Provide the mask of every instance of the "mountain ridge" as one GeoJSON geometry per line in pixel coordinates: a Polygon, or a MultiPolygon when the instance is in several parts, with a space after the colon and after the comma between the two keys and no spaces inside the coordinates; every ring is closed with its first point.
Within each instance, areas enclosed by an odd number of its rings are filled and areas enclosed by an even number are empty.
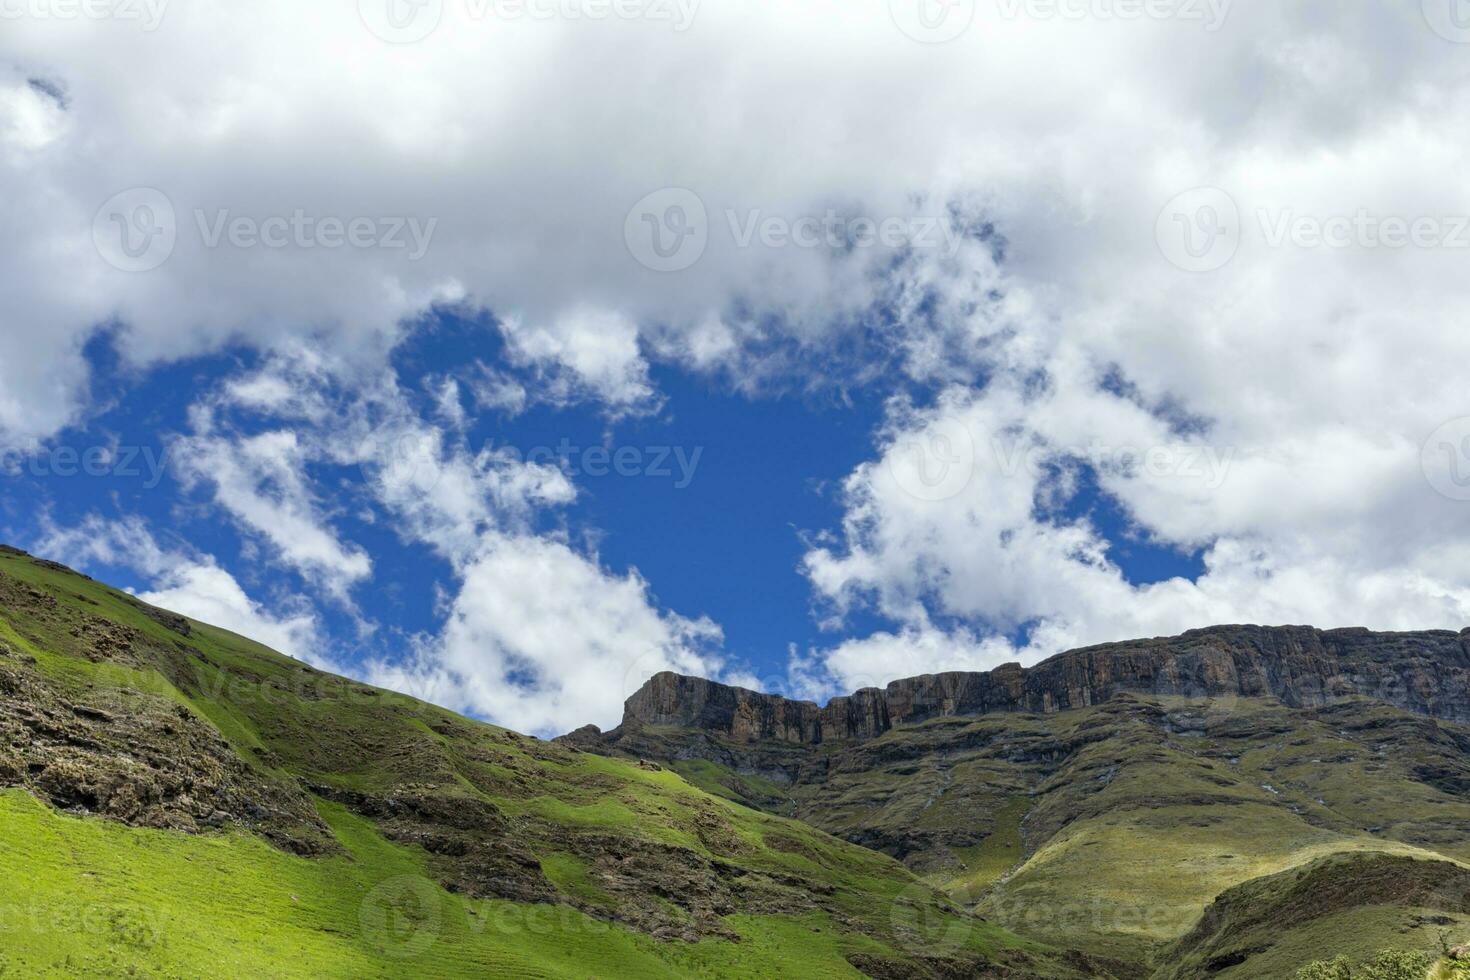
{"type": "Polygon", "coordinates": [[[1470,675],[1470,631],[1373,632],[1362,628],[1219,626],[1167,637],[1106,644],[1062,653],[1029,669],[1011,663],[989,672],[920,675],[817,705],[671,674],[657,675],[628,701],[622,725],[605,734],[588,727],[562,739],[586,751],[665,765],[708,791],[770,813],[792,816],[837,837],[883,852],[982,917],[1022,935],[1109,959],[1116,975],[1163,980],[1253,980],[1291,976],[1305,963],[1340,953],[1363,960],[1386,948],[1436,949],[1440,930],[1458,937],[1470,924],[1458,889],[1470,864],[1470,675]],[[1297,910],[1319,890],[1342,899],[1327,914],[1261,922],[1242,911],[1242,896],[1259,896],[1275,909],[1297,910]]]}
{"type": "Polygon", "coordinates": [[[771,740],[805,745],[876,737],[893,728],[937,718],[1004,713],[1046,714],[1099,704],[1122,692],[1194,698],[1276,698],[1291,707],[1320,707],[1344,697],[1367,697],[1436,719],[1470,723],[1470,629],[1378,632],[1359,627],[1322,630],[1307,626],[1243,626],[1206,627],[1173,636],[1115,642],[1064,651],[1030,668],[1011,662],[989,671],[924,674],[832,698],[825,706],[670,672],[657,673],[626,701],[622,724],[605,734],[591,725],[562,737],[573,744],[615,738],[650,725],[695,728],[738,741],[771,740]]]}

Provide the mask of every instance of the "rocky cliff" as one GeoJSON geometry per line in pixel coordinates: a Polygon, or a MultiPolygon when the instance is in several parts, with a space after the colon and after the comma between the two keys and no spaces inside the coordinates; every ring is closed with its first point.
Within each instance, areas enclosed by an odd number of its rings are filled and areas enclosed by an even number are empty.
{"type": "MultiPolygon", "coordinates": [[[[657,674],[626,702],[623,723],[615,733],[627,734],[648,726],[670,726],[700,730],[738,741],[774,741],[808,745],[837,740],[873,738],[896,726],[939,717],[1008,712],[1050,713],[1102,703],[1120,692],[1199,698],[1274,697],[1291,707],[1317,707],[1345,697],[1366,696],[1430,717],[1470,723],[1470,630],[1377,633],[1362,629],[1319,630],[1308,627],[1223,626],[1188,632],[1180,636],[1107,644],[1062,653],[1029,669],[1011,663],[987,672],[948,673],[910,678],[834,699],[825,707],[670,673],[657,674]]],[[[583,740],[597,737],[584,729],[573,738],[583,740]]]]}

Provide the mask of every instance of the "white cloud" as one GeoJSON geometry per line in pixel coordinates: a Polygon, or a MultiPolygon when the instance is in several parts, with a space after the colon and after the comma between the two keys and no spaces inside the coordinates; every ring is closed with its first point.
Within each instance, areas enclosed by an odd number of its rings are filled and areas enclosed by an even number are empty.
{"type": "Polygon", "coordinates": [[[528,393],[524,385],[506,373],[479,362],[469,382],[476,406],[484,409],[503,413],[508,417],[513,417],[525,410],[528,400],[528,393]]]}
{"type": "Polygon", "coordinates": [[[1422,515],[1454,510],[1423,483],[1416,447],[1400,444],[1274,446],[1267,454],[1214,442],[1218,433],[1179,435],[1154,414],[1113,396],[1060,354],[1049,361],[1051,385],[1027,388],[1002,376],[981,392],[954,388],[930,410],[894,405],[881,459],[857,468],[844,487],[846,513],[840,538],[819,542],[806,555],[805,570],[817,593],[832,603],[839,620],[851,607],[871,605],[904,629],[844,643],[794,664],[809,686],[837,691],[851,683],[880,684],[901,676],[1016,660],[1031,663],[1063,649],[1104,641],[1168,634],[1215,623],[1294,623],[1386,629],[1459,628],[1470,618],[1470,565],[1422,515]],[[1123,505],[1136,528],[1161,546],[1204,547],[1205,572],[1195,582],[1181,578],[1133,586],[1109,553],[1110,541],[1085,518],[1064,516],[1057,499],[1083,464],[1096,467],[1101,485],[1123,505]],[[1386,531],[1378,522],[1413,507],[1418,515],[1386,531]],[[934,616],[967,624],[951,635],[931,627],[934,616]],[[1018,650],[1002,637],[1027,628],[1030,642],[1018,650]]]}
{"type": "Polygon", "coordinates": [[[298,349],[268,359],[260,368],[221,383],[217,392],[206,393],[190,412],[192,432],[172,443],[172,459],[184,479],[212,487],[213,499],[243,527],[269,542],[275,558],[340,599],[373,572],[368,553],[335,530],[321,501],[331,498],[341,510],[350,487],[360,484],[368,499],[392,513],[395,527],[406,540],[430,545],[453,564],[464,561],[487,531],[521,529],[537,509],[571,502],[576,491],[556,466],[526,461],[493,446],[473,450],[464,437],[458,384],[443,378],[433,408],[448,428],[422,417],[391,371],[364,380],[345,366],[298,349]],[[349,467],[348,480],[327,489],[327,472],[349,467]]]}
{"type": "Polygon", "coordinates": [[[480,552],[463,570],[461,584],[443,634],[427,642],[416,662],[379,662],[370,667],[371,682],[479,715],[520,731],[556,735],[591,722],[609,729],[620,720],[623,701],[651,675],[664,669],[717,677],[721,662],[709,651],[720,639],[720,629],[706,619],[692,620],[656,610],[646,584],[634,571],[618,576],[560,541],[528,536],[487,536],[480,552]]]}
{"type": "Polygon", "coordinates": [[[239,634],[294,657],[327,669],[338,669],[324,653],[316,615],[304,604],[284,614],[276,615],[248,595],[232,575],[218,565],[214,557],[161,547],[145,524],[137,517],[109,522],[93,514],[74,528],[49,527],[35,549],[43,555],[85,568],[96,563],[132,568],[152,581],[152,588],[136,593],[143,601],[239,634]]]}
{"type": "Polygon", "coordinates": [[[846,640],[829,650],[812,650],[804,657],[792,653],[788,683],[794,695],[824,703],[828,698],[867,688],[881,688],[894,679],[925,674],[960,671],[986,671],[1018,659],[1017,652],[1006,640],[992,637],[982,639],[963,627],[951,634],[924,625],[894,632],[880,631],[865,637],[846,640]]]}
{"type": "MultiPolygon", "coordinates": [[[[418,45],[386,45],[365,29],[353,4],[302,16],[299,4],[276,0],[241,9],[219,1],[167,10],[156,32],[125,24],[18,18],[0,39],[0,70],[10,70],[4,112],[4,223],[16,237],[5,268],[6,336],[33,340],[0,358],[0,422],[24,434],[44,434],[79,409],[84,397],[78,342],[101,323],[118,320],[124,352],[138,361],[175,358],[238,340],[265,346],[310,336],[374,363],[398,334],[397,324],[437,300],[485,305],[515,324],[524,356],[561,367],[616,405],[645,396],[643,354],[628,332],[671,334],[697,364],[738,354],[705,328],[723,315],[749,326],[736,339],[778,330],[822,352],[828,328],[870,307],[894,249],[742,245],[751,221],[935,216],[957,195],[976,195],[1013,243],[1015,257],[1038,272],[1095,263],[1180,189],[1223,173],[1231,156],[1284,151],[1302,159],[1357,138],[1397,148],[1368,128],[1384,119],[1444,112],[1461,82],[1454,50],[1407,12],[1344,10],[1322,26],[1306,3],[1236,9],[1221,32],[1194,24],[1110,23],[1088,31],[1066,22],[987,20],[948,46],[919,45],[896,28],[884,1],[798,6],[701,3],[687,32],[663,23],[467,20],[464,5],[447,4],[443,26],[418,45]],[[426,255],[413,261],[408,248],[205,248],[201,228],[227,209],[231,218],[439,218],[426,255]],[[150,273],[120,273],[100,261],[90,238],[94,214],[113,193],[140,185],[166,193],[177,217],[178,243],[167,263],[150,273]],[[674,275],[638,266],[623,241],[630,207],[662,186],[692,187],[709,215],[709,246],[697,265],[674,275]],[[23,82],[32,65],[66,85],[70,106],[63,114],[23,82]]],[[[1431,125],[1448,144],[1463,128],[1431,125]]],[[[1452,168],[1452,151],[1420,165],[1452,168]]]]}
{"type": "Polygon", "coordinates": [[[175,440],[170,449],[176,469],[187,484],[206,484],[212,488],[213,500],[245,528],[265,538],[279,559],[344,602],[352,586],[372,575],[372,562],[363,548],[343,541],[327,524],[305,469],[313,451],[291,430],[275,430],[247,436],[216,435],[207,408],[195,411],[196,433],[175,440]]]}
{"type": "Polygon", "coordinates": [[[567,311],[548,323],[532,326],[512,317],[502,325],[512,359],[522,364],[539,368],[545,397],[555,402],[570,402],[586,391],[616,411],[648,410],[655,397],[639,345],[639,324],[622,314],[592,308],[578,308],[567,311]]]}
{"type": "MultiPolygon", "coordinates": [[[[615,416],[657,404],[649,358],[729,375],[748,391],[770,373],[809,382],[841,367],[859,379],[892,373],[951,386],[945,405],[985,444],[998,434],[1056,450],[1098,443],[1233,453],[1223,485],[1104,467],[1100,482],[1157,541],[1209,549],[1202,581],[1129,586],[1094,528],[1049,510],[1071,471],[1010,477],[988,462],[965,493],[934,503],[902,494],[885,463],[853,473],[841,542],[813,550],[806,567],[817,592],[839,605],[871,601],[893,619],[895,641],[952,615],[951,639],[1040,620],[1035,649],[1230,619],[1462,625],[1470,579],[1464,505],[1432,493],[1420,474],[1419,446],[1444,421],[1470,415],[1464,388],[1464,248],[1272,245],[1277,222],[1357,216],[1451,219],[1469,214],[1466,50],[1434,33],[1418,0],[1332,9],[1304,1],[1235,3],[1218,31],[1187,21],[1002,18],[987,4],[971,31],[943,46],[917,44],[895,27],[887,4],[702,4],[689,31],[634,21],[464,21],[466,6],[447,3],[445,25],[418,45],[385,45],[363,28],[352,3],[304,14],[298,2],[204,3],[169,10],[159,30],[24,18],[0,35],[0,214],[9,246],[0,277],[0,428],[18,438],[47,435],[88,406],[82,342],[108,323],[131,362],[166,360],[230,344],[329,351],[373,400],[401,324],[437,302],[492,309],[525,379],[474,389],[480,406],[513,412],[541,399],[599,398],[615,416]],[[391,248],[202,248],[195,214],[440,219],[422,259],[391,248]],[[958,251],[742,245],[740,228],[827,214],[845,218],[949,215],[975,233],[958,251]],[[179,243],[153,272],[125,273],[102,263],[91,239],[96,209],[119,189],[160,188],[177,212],[179,243]],[[693,188],[708,216],[708,248],[688,270],[661,274],[638,265],[623,241],[630,206],[664,186],[693,188]],[[1154,236],[1161,210],[1177,193],[1207,185],[1231,194],[1241,243],[1232,262],[1201,274],[1170,265],[1154,236]],[[67,109],[25,82],[35,73],[65,85],[67,109]]],[[[405,532],[470,568],[483,538],[522,535],[526,516],[575,492],[554,474],[467,452],[411,419],[401,434],[413,465],[374,470],[375,494],[406,517],[405,532]]],[[[317,446],[232,434],[202,458],[232,480],[223,502],[283,559],[341,593],[371,572],[367,557],[336,534],[300,469],[318,451],[347,466],[362,458],[344,435],[317,446]]],[[[235,392],[242,407],[316,421],[318,405],[261,382],[235,392]]],[[[896,408],[882,456],[933,415],[896,408]]],[[[356,439],[382,430],[372,408],[339,424],[356,439]]],[[[952,651],[935,639],[923,662],[949,662],[952,651]]]]}
{"type": "Polygon", "coordinates": [[[234,632],[286,654],[323,668],[341,670],[322,652],[316,617],[306,612],[280,617],[270,615],[247,595],[232,575],[211,561],[180,565],[159,578],[155,589],[139,593],[139,598],[149,603],[234,632]]]}

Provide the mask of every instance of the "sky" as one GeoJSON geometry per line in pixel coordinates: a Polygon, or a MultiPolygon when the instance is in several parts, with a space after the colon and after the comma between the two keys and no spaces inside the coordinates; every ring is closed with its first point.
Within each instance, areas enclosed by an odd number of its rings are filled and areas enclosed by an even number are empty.
{"type": "Polygon", "coordinates": [[[1470,259],[1470,18],[1456,0],[1352,5],[1304,0],[867,0],[840,3],[689,0],[365,0],[337,3],[0,0],[0,538],[315,664],[539,736],[618,722],[624,698],[666,669],[817,700],[920,673],[1028,663],[1075,646],[1231,623],[1462,629],[1470,619],[1470,409],[1464,266],[1470,259]]]}

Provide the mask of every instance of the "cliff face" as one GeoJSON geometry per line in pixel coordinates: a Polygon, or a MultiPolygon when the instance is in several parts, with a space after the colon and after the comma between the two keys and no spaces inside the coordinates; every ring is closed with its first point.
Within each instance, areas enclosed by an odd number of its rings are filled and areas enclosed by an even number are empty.
{"type": "Polygon", "coordinates": [[[1178,637],[1123,642],[1068,651],[1029,669],[1010,663],[992,671],[924,675],[834,699],[825,707],[670,673],[657,674],[627,702],[620,732],[628,733],[649,725],[698,729],[739,741],[774,741],[807,745],[836,740],[873,738],[895,726],[945,716],[1011,712],[1049,713],[1101,703],[1121,692],[1202,698],[1275,697],[1291,707],[1317,707],[1341,697],[1364,695],[1422,715],[1470,723],[1470,629],[1459,632],[1375,633],[1361,629],[1320,631],[1309,627],[1226,626],[1188,632],[1178,637]]]}

